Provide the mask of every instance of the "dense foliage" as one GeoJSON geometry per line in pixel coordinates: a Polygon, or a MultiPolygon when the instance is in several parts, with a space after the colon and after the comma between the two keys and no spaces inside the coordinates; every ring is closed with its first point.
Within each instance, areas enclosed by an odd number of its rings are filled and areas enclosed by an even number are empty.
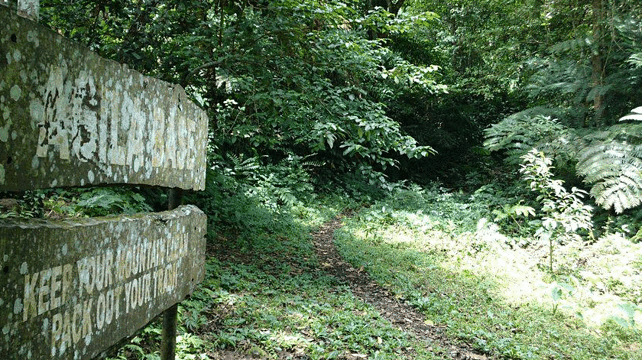
{"type": "Polygon", "coordinates": [[[63,34],[79,40],[103,55],[132,65],[142,72],[181,84],[210,114],[212,163],[230,164],[237,156],[257,157],[262,164],[275,164],[290,156],[303,156],[334,172],[384,170],[399,163],[393,154],[419,159],[433,152],[429,145],[418,146],[415,140],[401,131],[399,123],[385,109],[406,93],[433,94],[442,92],[444,88],[435,81],[436,66],[412,63],[386,45],[385,35],[403,33],[414,27],[426,24],[434,15],[430,13],[398,18],[383,9],[363,7],[360,2],[280,1],[167,1],[106,3],[99,1],[81,1],[66,5],[43,1],[43,19],[63,34]]]}
{"type": "MultiPolygon", "coordinates": [[[[400,333],[331,278],[321,274],[307,235],[312,228],[346,210],[355,215],[335,237],[344,257],[427,316],[427,325],[443,327],[451,338],[470,345],[478,352],[499,358],[636,358],[640,352],[642,195],[642,4],[625,0],[344,0],[187,0],[77,1],[42,0],[41,23],[105,56],[149,75],[182,85],[194,101],[208,111],[210,134],[206,191],[184,197],[208,213],[208,246],[221,250],[208,263],[208,276],[202,289],[182,308],[182,350],[187,358],[206,358],[208,352],[231,348],[264,358],[303,353],[314,359],[354,355],[397,359],[411,353],[425,359],[442,358],[443,349],[430,349],[400,333]]],[[[0,196],[0,217],[79,217],[161,209],[167,197],[149,189],[100,188],[48,190],[0,196]]],[[[151,358],[158,329],[152,326],[117,355],[122,358],[151,358]]]]}
{"type": "MultiPolygon", "coordinates": [[[[607,209],[613,209],[618,213],[638,206],[642,187],[642,177],[639,172],[639,125],[632,123],[615,123],[640,102],[641,71],[637,58],[642,38],[642,24],[639,19],[640,5],[617,1],[609,2],[598,0],[590,3],[579,4],[569,16],[553,3],[547,5],[551,11],[545,15],[552,21],[558,18],[561,22],[549,42],[550,47],[527,61],[532,73],[524,89],[529,95],[531,107],[508,117],[486,130],[486,148],[492,151],[507,151],[508,159],[513,161],[537,145],[555,158],[559,167],[568,174],[574,173],[591,187],[591,194],[597,203],[607,209]],[[525,127],[515,127],[521,122],[525,127]],[[564,21],[559,16],[568,16],[564,21]]],[[[634,115],[621,120],[636,120],[634,115]]]]}
{"type": "MultiPolygon", "coordinates": [[[[641,96],[640,42],[642,38],[640,5],[626,1],[583,0],[541,1],[456,0],[446,3],[429,0],[368,1],[300,1],[220,0],[107,2],[98,0],[66,2],[43,1],[43,20],[58,31],[117,61],[128,63],[140,71],[182,85],[210,113],[212,163],[222,167],[232,167],[235,157],[256,158],[261,164],[274,165],[293,155],[319,164],[306,170],[324,181],[342,173],[357,172],[380,182],[380,170],[395,180],[411,179],[420,182],[439,179],[453,186],[475,186],[473,179],[495,166],[482,147],[486,127],[507,118],[506,128],[515,128],[515,116],[534,123],[543,115],[572,130],[582,130],[571,142],[612,125],[637,104],[641,96]]],[[[530,142],[544,149],[548,143],[565,141],[532,130],[530,142]]],[[[571,175],[578,148],[572,144],[558,150],[571,161],[562,173],[571,175]]],[[[631,207],[618,203],[618,210],[631,207]]]]}

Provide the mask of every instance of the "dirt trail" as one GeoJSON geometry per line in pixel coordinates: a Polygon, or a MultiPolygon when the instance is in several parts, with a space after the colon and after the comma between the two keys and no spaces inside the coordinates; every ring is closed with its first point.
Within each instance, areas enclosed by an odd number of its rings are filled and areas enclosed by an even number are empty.
{"type": "Polygon", "coordinates": [[[356,269],[342,259],[335,246],[333,240],[334,231],[342,226],[340,218],[338,218],[324,224],[318,231],[312,234],[314,243],[319,261],[324,270],[349,286],[353,294],[363,301],[373,306],[391,323],[425,342],[427,347],[447,349],[447,353],[438,354],[447,358],[465,360],[474,360],[489,359],[483,355],[476,354],[468,347],[453,345],[449,339],[445,336],[443,327],[426,325],[424,316],[412,307],[400,301],[388,291],[377,284],[362,269],[356,269]]]}
{"type": "MultiPolygon", "coordinates": [[[[469,346],[455,345],[445,336],[445,327],[425,325],[425,317],[412,307],[402,302],[391,293],[374,282],[365,271],[353,267],[342,259],[335,246],[333,240],[333,233],[342,226],[340,217],[326,223],[317,231],[312,234],[316,252],[322,270],[336,278],[341,282],[349,286],[353,294],[361,300],[373,306],[380,314],[394,325],[425,343],[426,348],[433,348],[436,354],[446,359],[467,360],[488,360],[489,358],[483,355],[475,354],[469,346]]],[[[213,359],[222,360],[250,360],[262,358],[260,354],[250,354],[246,352],[220,350],[210,355],[213,359]]],[[[299,359],[308,358],[286,352],[277,356],[280,359],[299,359]]],[[[348,354],[341,359],[348,360],[357,360],[362,358],[348,354]]],[[[412,358],[412,353],[406,353],[408,357],[412,358]]]]}

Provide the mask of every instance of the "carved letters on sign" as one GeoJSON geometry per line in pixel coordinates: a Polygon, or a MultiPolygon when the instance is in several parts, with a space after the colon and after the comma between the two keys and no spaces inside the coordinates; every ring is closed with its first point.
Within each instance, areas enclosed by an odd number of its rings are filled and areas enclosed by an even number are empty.
{"type": "Polygon", "coordinates": [[[160,313],[192,292],[204,276],[204,259],[206,216],[194,206],[186,206],[163,213],[47,223],[27,222],[5,222],[0,224],[0,268],[9,270],[3,274],[0,290],[0,353],[8,359],[32,358],[37,359],[82,359],[94,357],[127,334],[134,332],[160,313]]]}
{"type": "Polygon", "coordinates": [[[204,190],[207,138],[207,117],[204,111],[189,100],[182,88],[141,74],[113,61],[104,59],[37,24],[13,14],[7,7],[0,7],[0,82],[0,188],[17,191],[39,188],[128,183],[204,190]]]}

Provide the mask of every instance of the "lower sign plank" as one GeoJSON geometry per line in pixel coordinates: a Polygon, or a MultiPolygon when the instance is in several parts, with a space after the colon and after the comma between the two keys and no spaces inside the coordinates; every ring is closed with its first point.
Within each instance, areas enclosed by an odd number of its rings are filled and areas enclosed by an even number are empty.
{"type": "Polygon", "coordinates": [[[125,337],[130,336],[159,314],[191,293],[204,276],[206,216],[195,206],[183,206],[175,210],[161,213],[55,222],[0,222],[0,353],[3,359],[89,359],[98,355],[125,337]]]}

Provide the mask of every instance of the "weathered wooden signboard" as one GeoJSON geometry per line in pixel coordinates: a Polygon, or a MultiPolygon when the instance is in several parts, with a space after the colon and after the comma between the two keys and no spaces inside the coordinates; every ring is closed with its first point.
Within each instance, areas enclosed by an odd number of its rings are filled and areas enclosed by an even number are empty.
{"type": "MultiPolygon", "coordinates": [[[[18,16],[0,0],[0,191],[21,191],[41,188],[114,184],[138,184],[197,190],[204,188],[207,138],[207,118],[204,112],[188,100],[182,88],[140,74],[74,44],[36,23],[18,16]]],[[[179,302],[192,292],[204,276],[206,216],[194,206],[184,206],[168,212],[103,218],[56,221],[0,221],[0,359],[91,359],[135,332],[159,314],[179,302]]]]}
{"type": "Polygon", "coordinates": [[[91,359],[127,335],[133,333],[169,307],[183,300],[204,277],[204,234],[207,217],[194,206],[184,206],[175,210],[162,213],[78,221],[11,223],[0,223],[0,267],[2,274],[0,293],[0,353],[3,359],[91,359]]]}
{"type": "Polygon", "coordinates": [[[188,100],[182,87],[147,77],[120,64],[100,57],[34,22],[18,16],[7,7],[0,7],[0,188],[11,191],[66,186],[84,186],[90,184],[140,184],[199,189],[204,189],[207,136],[207,117],[204,111],[188,100]]]}

